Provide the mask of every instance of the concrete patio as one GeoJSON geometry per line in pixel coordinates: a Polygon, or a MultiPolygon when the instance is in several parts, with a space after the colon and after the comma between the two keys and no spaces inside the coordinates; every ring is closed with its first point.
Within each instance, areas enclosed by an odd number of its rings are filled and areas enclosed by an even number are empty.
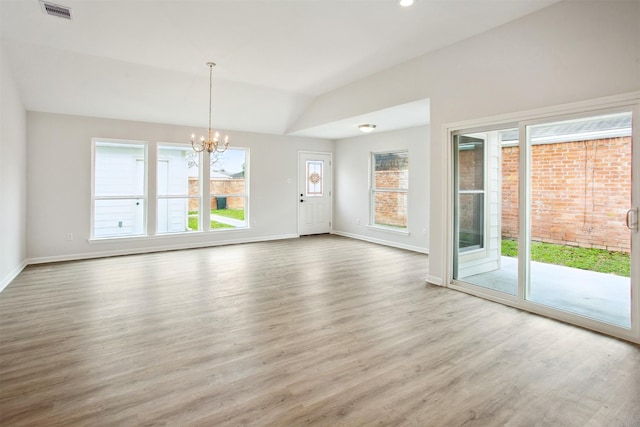
{"type": "MultiPolygon", "coordinates": [[[[630,278],[538,262],[531,262],[531,285],[527,300],[572,313],[625,328],[630,328],[630,278]]],[[[501,269],[494,271],[466,277],[460,280],[482,287],[517,296],[517,258],[501,257],[501,269]]]]}
{"type": "Polygon", "coordinates": [[[232,226],[237,228],[242,227],[246,227],[246,222],[243,220],[239,220],[220,215],[212,214],[211,213],[210,219],[213,221],[232,226]]]}

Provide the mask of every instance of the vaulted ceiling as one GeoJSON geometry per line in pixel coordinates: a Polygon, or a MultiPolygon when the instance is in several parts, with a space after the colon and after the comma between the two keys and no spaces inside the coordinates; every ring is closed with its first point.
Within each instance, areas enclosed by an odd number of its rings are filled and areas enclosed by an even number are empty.
{"type": "MultiPolygon", "coordinates": [[[[208,61],[217,62],[214,72],[214,126],[221,129],[286,134],[316,97],[406,61],[473,36],[548,6],[558,0],[419,0],[411,7],[403,8],[394,0],[244,0],[178,1],[54,0],[72,9],[71,21],[45,14],[38,0],[0,0],[0,26],[4,59],[8,61],[27,110],[205,127],[208,119],[208,61]]],[[[394,106],[356,118],[348,117],[296,134],[332,138],[348,137],[358,133],[352,123],[371,121],[387,123],[386,130],[428,123],[428,99],[408,105],[394,106]]]]}

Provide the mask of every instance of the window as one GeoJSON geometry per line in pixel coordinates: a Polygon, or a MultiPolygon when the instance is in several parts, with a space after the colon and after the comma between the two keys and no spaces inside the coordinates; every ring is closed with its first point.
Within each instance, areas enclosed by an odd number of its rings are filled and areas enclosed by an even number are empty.
{"type": "Polygon", "coordinates": [[[321,160],[307,160],[305,164],[306,164],[306,197],[320,197],[324,196],[324,192],[323,188],[324,184],[323,176],[324,172],[324,162],[321,160]]]}
{"type": "Polygon", "coordinates": [[[247,214],[248,210],[247,185],[248,176],[247,171],[248,149],[230,148],[223,153],[212,153],[210,160],[210,199],[211,219],[210,226],[212,230],[247,227],[247,214]]]}
{"type": "Polygon", "coordinates": [[[196,231],[200,230],[199,220],[201,193],[201,181],[199,169],[199,165],[202,155],[194,152],[190,146],[163,144],[158,144],[157,180],[157,234],[196,231]]]}
{"type": "Polygon", "coordinates": [[[240,148],[229,149],[223,153],[196,153],[188,144],[154,143],[114,140],[102,140],[95,138],[93,142],[93,170],[91,238],[126,237],[182,233],[206,232],[210,230],[248,228],[248,164],[249,150],[240,148]],[[149,149],[158,153],[152,165],[147,162],[149,149]],[[146,221],[150,214],[155,221],[146,221]]]}
{"type": "Polygon", "coordinates": [[[408,151],[400,151],[398,152],[372,153],[371,202],[371,214],[370,225],[375,226],[406,231],[407,225],[408,170],[408,151]]]}
{"type": "Polygon", "coordinates": [[[133,236],[146,234],[145,207],[147,197],[146,192],[145,174],[146,168],[146,144],[141,142],[113,141],[104,141],[94,140],[94,151],[93,174],[94,178],[93,193],[92,237],[102,237],[133,236]]]}
{"type": "Polygon", "coordinates": [[[458,245],[460,252],[484,248],[485,244],[485,149],[485,139],[478,136],[464,135],[456,135],[457,152],[456,179],[458,190],[458,245]]]}

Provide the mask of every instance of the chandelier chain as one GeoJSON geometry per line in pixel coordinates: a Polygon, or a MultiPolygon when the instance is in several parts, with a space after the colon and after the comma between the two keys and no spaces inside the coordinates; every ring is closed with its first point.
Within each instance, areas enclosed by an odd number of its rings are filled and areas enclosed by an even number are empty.
{"type": "Polygon", "coordinates": [[[207,151],[209,153],[217,152],[221,153],[227,150],[229,143],[229,138],[226,134],[223,141],[220,141],[220,136],[218,132],[213,133],[211,125],[212,121],[212,92],[213,68],[216,64],[212,62],[208,62],[207,65],[210,69],[209,82],[209,111],[208,124],[207,139],[203,135],[196,144],[195,134],[191,134],[191,144],[194,151],[199,152],[207,151]]]}
{"type": "Polygon", "coordinates": [[[209,119],[208,126],[209,130],[211,129],[212,113],[212,75],[214,63],[209,63],[210,73],[209,98],[209,119]]]}

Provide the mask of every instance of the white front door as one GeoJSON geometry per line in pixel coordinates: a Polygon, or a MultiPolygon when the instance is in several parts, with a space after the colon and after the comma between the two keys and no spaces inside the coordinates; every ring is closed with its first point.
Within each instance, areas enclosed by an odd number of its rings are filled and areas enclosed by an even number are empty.
{"type": "Polygon", "coordinates": [[[305,235],[329,233],[331,229],[332,213],[332,153],[321,153],[299,152],[298,207],[298,235],[305,235]]]}

